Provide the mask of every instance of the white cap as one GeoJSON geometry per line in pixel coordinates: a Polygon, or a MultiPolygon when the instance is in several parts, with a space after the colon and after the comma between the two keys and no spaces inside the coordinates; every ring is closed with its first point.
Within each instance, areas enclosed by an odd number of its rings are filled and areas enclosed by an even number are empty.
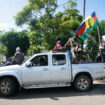
{"type": "Polygon", "coordinates": [[[18,52],[20,52],[21,51],[20,47],[17,47],[16,50],[18,52]]]}
{"type": "Polygon", "coordinates": [[[105,35],[102,36],[103,41],[105,41],[105,35]]]}

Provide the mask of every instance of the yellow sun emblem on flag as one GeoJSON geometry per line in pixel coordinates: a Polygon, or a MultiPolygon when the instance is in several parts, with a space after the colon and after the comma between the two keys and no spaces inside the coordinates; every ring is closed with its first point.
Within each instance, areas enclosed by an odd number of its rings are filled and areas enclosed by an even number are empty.
{"type": "Polygon", "coordinates": [[[92,27],[94,25],[95,21],[93,17],[90,17],[85,20],[86,28],[88,29],[92,27]]]}

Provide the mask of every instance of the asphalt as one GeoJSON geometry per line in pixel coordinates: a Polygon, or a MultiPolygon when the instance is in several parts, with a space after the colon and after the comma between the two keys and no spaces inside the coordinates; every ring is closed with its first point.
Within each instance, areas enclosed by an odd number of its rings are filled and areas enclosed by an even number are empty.
{"type": "Polygon", "coordinates": [[[93,86],[92,89],[87,92],[78,92],[72,89],[74,88],[70,87],[56,88],[40,89],[24,90],[23,90],[15,95],[16,96],[8,97],[4,97],[0,96],[0,105],[105,105],[105,81],[95,81],[93,86]]]}

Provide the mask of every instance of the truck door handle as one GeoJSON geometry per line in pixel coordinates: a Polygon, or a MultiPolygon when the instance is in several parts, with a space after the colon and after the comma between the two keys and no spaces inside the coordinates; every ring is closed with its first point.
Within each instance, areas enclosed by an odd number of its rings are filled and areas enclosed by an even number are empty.
{"type": "Polygon", "coordinates": [[[61,70],[65,70],[65,67],[62,67],[61,70]]]}
{"type": "Polygon", "coordinates": [[[43,71],[47,71],[49,69],[45,68],[44,67],[43,71]]]}

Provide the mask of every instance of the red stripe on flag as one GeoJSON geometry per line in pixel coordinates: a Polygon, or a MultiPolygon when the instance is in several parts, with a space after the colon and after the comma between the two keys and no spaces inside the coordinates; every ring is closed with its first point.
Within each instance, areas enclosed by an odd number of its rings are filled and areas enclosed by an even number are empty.
{"type": "Polygon", "coordinates": [[[96,22],[97,19],[96,14],[94,17],[93,17],[96,22]]]}
{"type": "Polygon", "coordinates": [[[86,28],[86,24],[85,24],[78,30],[77,34],[79,37],[84,33],[86,28]]]}

